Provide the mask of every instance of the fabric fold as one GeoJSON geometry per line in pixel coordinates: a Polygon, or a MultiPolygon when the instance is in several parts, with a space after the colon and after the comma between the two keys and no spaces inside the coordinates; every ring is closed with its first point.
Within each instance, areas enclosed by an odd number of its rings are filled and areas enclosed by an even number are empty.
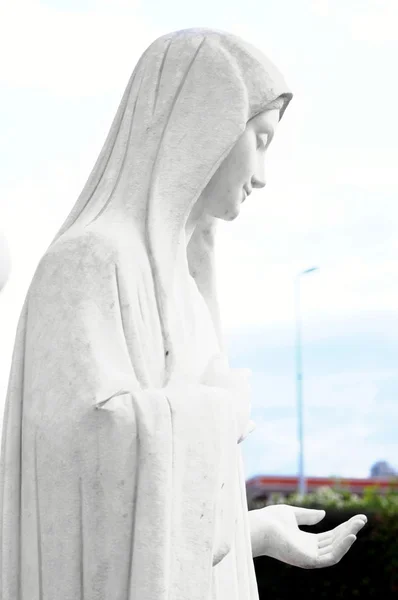
{"type": "MultiPolygon", "coordinates": [[[[29,600],[75,599],[94,600],[98,598],[176,600],[212,598],[212,567],[224,559],[234,546],[237,497],[238,425],[228,389],[207,385],[174,382],[167,387],[142,389],[136,380],[124,337],[113,261],[114,251],[91,234],[67,244],[60,244],[40,263],[28,294],[27,307],[29,329],[24,348],[27,359],[23,369],[14,366],[8,394],[18,385],[25,389],[22,421],[23,445],[7,443],[20,421],[20,406],[16,420],[7,418],[1,467],[2,563],[2,598],[29,600]],[[19,474],[15,485],[9,485],[9,474],[19,474]],[[85,281],[85,294],[80,292],[85,281]]],[[[19,336],[25,325],[25,312],[19,326],[19,336]]],[[[13,411],[19,407],[15,401],[7,407],[13,411]]]]}

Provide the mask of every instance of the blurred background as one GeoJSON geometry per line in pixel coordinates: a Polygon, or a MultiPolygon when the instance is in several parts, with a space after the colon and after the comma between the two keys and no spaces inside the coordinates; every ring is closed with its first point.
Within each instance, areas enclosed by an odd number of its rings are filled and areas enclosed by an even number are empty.
{"type": "Polygon", "coordinates": [[[295,95],[281,123],[267,156],[267,186],[244,203],[239,218],[231,223],[220,222],[218,241],[218,278],[223,320],[232,366],[252,368],[254,431],[243,443],[248,495],[252,509],[272,500],[274,493],[290,494],[301,488],[315,494],[307,502],[366,513],[361,497],[375,516],[358,550],[353,550],[335,580],[306,573],[278,564],[267,570],[263,557],[255,560],[261,597],[290,598],[291,589],[307,589],[307,597],[398,597],[398,502],[386,489],[398,469],[398,274],[398,85],[395,73],[398,60],[398,4],[397,0],[203,0],[199,3],[171,0],[0,0],[0,116],[2,133],[0,179],[0,427],[17,321],[27,289],[39,260],[77,198],[98,155],[133,68],[142,52],[156,37],[172,30],[198,26],[213,27],[236,33],[261,48],[279,67],[295,95]],[[369,476],[381,482],[377,492],[369,492],[369,476]],[[335,482],[345,483],[344,494],[330,491],[335,482]]]}
{"type": "Polygon", "coordinates": [[[267,157],[267,186],[243,205],[239,218],[231,223],[220,222],[218,241],[218,276],[223,320],[232,365],[253,369],[253,417],[257,427],[243,444],[247,479],[276,476],[293,490],[299,479],[299,422],[302,417],[303,469],[306,479],[389,477],[398,470],[398,312],[398,113],[398,82],[395,74],[398,55],[398,3],[394,0],[201,0],[200,4],[174,0],[4,0],[0,2],[0,115],[2,132],[0,182],[0,409],[2,417],[15,330],[25,294],[38,262],[81,191],[100,150],[132,70],[143,51],[156,37],[172,30],[198,26],[213,27],[236,33],[261,48],[279,67],[295,95],[280,125],[267,157]],[[297,388],[297,350],[301,351],[302,388],[297,388]],[[301,324],[300,348],[296,334],[298,319],[301,324]],[[301,390],[301,411],[297,406],[301,390]]]}
{"type": "Polygon", "coordinates": [[[316,265],[320,270],[300,278],[300,301],[302,328],[303,410],[306,472],[313,476],[367,477],[374,462],[386,460],[394,470],[398,467],[398,368],[398,233],[398,82],[394,75],[398,53],[398,2],[377,0],[258,0],[188,3],[180,1],[15,0],[1,3],[0,36],[0,112],[2,134],[0,180],[0,287],[4,286],[12,256],[12,271],[0,297],[0,409],[5,395],[17,319],[28,286],[39,259],[76,200],[97,157],[132,70],[141,53],[157,36],[172,30],[196,26],[208,26],[232,31],[260,47],[281,69],[295,96],[281,123],[267,157],[267,187],[252,196],[233,223],[220,223],[218,242],[218,274],[223,318],[232,364],[253,369],[253,417],[258,427],[243,444],[248,478],[257,474],[292,475],[297,473],[297,432],[295,279],[301,271],[316,265]]]}

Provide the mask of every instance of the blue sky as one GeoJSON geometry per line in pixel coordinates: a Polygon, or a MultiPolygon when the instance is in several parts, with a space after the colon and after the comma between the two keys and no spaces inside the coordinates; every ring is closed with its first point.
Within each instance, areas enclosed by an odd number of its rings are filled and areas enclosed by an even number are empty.
{"type": "Polygon", "coordinates": [[[258,426],[244,443],[246,474],[295,474],[297,449],[295,393],[293,282],[298,271],[317,265],[320,271],[301,278],[303,327],[305,462],[308,475],[367,476],[374,461],[384,458],[398,468],[398,236],[398,115],[398,82],[394,75],[398,50],[398,6],[395,0],[289,0],[203,1],[197,4],[179,1],[17,0],[0,4],[0,116],[3,135],[0,175],[0,227],[9,243],[13,266],[11,277],[0,297],[0,398],[4,398],[16,323],[24,296],[36,264],[77,197],[98,154],[132,70],[142,51],[159,35],[171,30],[195,26],[215,27],[237,33],[262,49],[280,67],[295,95],[278,129],[267,159],[267,187],[251,196],[234,223],[220,223],[218,242],[218,270],[222,314],[232,364],[253,369],[253,416],[258,426]]]}

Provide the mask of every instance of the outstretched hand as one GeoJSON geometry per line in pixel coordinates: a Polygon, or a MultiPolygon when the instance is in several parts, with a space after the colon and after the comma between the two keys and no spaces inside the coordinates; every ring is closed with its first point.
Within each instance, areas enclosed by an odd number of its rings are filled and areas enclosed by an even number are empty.
{"type": "Polygon", "coordinates": [[[269,506],[249,512],[249,517],[251,529],[253,556],[266,555],[277,559],[288,564],[304,568],[318,568],[336,565],[347,552],[356,539],[357,534],[367,522],[367,517],[362,514],[358,514],[329,531],[317,534],[305,532],[299,529],[299,525],[314,525],[323,519],[325,515],[325,510],[310,509],[280,504],[269,506]]]}

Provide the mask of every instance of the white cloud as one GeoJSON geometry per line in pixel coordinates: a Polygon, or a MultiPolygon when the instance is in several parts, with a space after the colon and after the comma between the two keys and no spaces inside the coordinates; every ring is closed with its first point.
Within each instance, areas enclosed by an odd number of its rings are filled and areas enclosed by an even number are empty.
{"type": "Polygon", "coordinates": [[[352,15],[351,28],[352,36],[354,40],[378,43],[398,42],[398,5],[396,0],[373,0],[368,2],[364,10],[358,14],[352,15]]]}
{"type": "MultiPolygon", "coordinates": [[[[318,476],[328,476],[367,477],[372,464],[380,457],[395,465],[398,447],[393,423],[398,422],[398,406],[396,402],[397,379],[396,370],[383,365],[383,346],[379,347],[380,363],[371,367],[357,368],[354,356],[347,355],[346,370],[334,372],[338,347],[327,348],[329,340],[325,340],[323,373],[318,372],[319,366],[308,361],[304,366],[303,410],[304,428],[305,468],[307,475],[318,476]]],[[[266,364],[267,356],[271,357],[278,348],[265,341],[256,350],[256,366],[264,359],[264,372],[253,372],[252,385],[253,393],[252,416],[257,426],[244,443],[245,460],[248,476],[259,474],[293,474],[297,472],[298,439],[297,434],[297,402],[294,363],[287,361],[290,351],[289,345],[271,366],[266,364]],[[277,376],[274,371],[281,372],[277,376]]],[[[346,339],[351,340],[350,331],[346,331],[346,338],[341,339],[342,349],[346,339]]],[[[251,368],[250,357],[245,365],[251,368]]],[[[253,337],[248,334],[246,338],[254,342],[253,337]]]]}
{"type": "Polygon", "coordinates": [[[361,0],[361,2],[348,2],[345,0],[310,0],[312,11],[318,16],[335,20],[340,23],[345,24],[349,29],[353,40],[358,41],[364,41],[368,43],[386,43],[398,41],[398,6],[396,0],[361,0]]]}
{"type": "MultiPolygon", "coordinates": [[[[304,444],[304,458],[305,472],[306,476],[368,477],[371,465],[379,459],[388,460],[393,466],[396,462],[397,444],[390,440],[382,444],[376,439],[372,439],[372,426],[367,422],[361,421],[357,423],[350,419],[331,425],[330,421],[319,419],[316,429],[305,433],[304,444]]],[[[298,455],[297,420],[293,417],[274,420],[256,419],[256,428],[243,443],[243,449],[246,467],[246,476],[249,477],[260,474],[280,474],[291,475],[297,473],[298,455]]]]}
{"type": "Polygon", "coordinates": [[[331,9],[330,0],[312,0],[311,5],[312,3],[312,8],[315,13],[322,17],[328,17],[330,13],[331,9]]]}
{"type": "MultiPolygon", "coordinates": [[[[296,238],[297,254],[294,245],[287,251],[282,262],[280,255],[273,260],[271,247],[264,253],[264,246],[253,236],[243,234],[235,239],[231,230],[231,235],[222,233],[219,242],[218,274],[223,321],[225,328],[232,329],[244,326],[291,322],[294,318],[294,284],[296,274],[306,267],[320,266],[319,272],[301,278],[301,302],[303,315],[319,319],[334,319],[376,311],[396,312],[398,298],[398,281],[395,275],[398,268],[398,261],[391,248],[388,254],[377,261],[360,254],[356,255],[348,248],[336,249],[336,256],[333,256],[333,245],[328,244],[332,254],[326,253],[326,247],[322,247],[322,238],[313,253],[303,250],[303,246],[296,238]]],[[[335,244],[341,243],[341,238],[335,236],[335,244]]],[[[264,227],[264,236],[267,236],[267,227],[264,227]]]]}
{"type": "MultiPolygon", "coordinates": [[[[305,435],[304,444],[304,459],[305,475],[312,476],[368,477],[371,466],[380,455],[387,456],[388,461],[394,463],[392,453],[397,447],[389,447],[389,453],[384,455],[383,451],[388,448],[380,448],[380,444],[369,440],[370,427],[366,424],[349,422],[332,427],[328,423],[320,421],[317,430],[305,435]]],[[[256,428],[244,442],[243,450],[245,459],[247,477],[262,474],[287,474],[291,475],[297,473],[298,453],[297,422],[296,418],[292,417],[267,422],[256,418],[256,428]]]]}
{"type": "MultiPolygon", "coordinates": [[[[306,409],[310,413],[313,408],[343,410],[349,418],[355,412],[360,420],[372,412],[377,413],[380,384],[396,379],[396,373],[388,369],[381,370],[373,369],[369,371],[356,370],[352,366],[348,372],[324,374],[305,373],[305,399],[306,409]]],[[[295,410],[296,402],[295,373],[293,369],[289,378],[288,368],[285,369],[285,373],[280,375],[271,374],[265,363],[263,373],[254,373],[252,380],[254,393],[253,410],[259,413],[264,411],[272,415],[272,410],[289,409],[295,410]]],[[[394,411],[398,420],[398,404],[394,411]]]]}
{"type": "Polygon", "coordinates": [[[380,451],[380,444],[369,442],[370,427],[366,424],[349,421],[332,428],[325,422],[324,427],[320,427],[316,434],[307,437],[305,444],[306,452],[306,465],[307,473],[315,476],[328,475],[334,475],[344,477],[352,477],[354,473],[356,477],[368,477],[371,466],[375,461],[380,451]]]}
{"type": "Polygon", "coordinates": [[[98,3],[93,11],[71,11],[59,10],[36,0],[2,0],[0,14],[0,54],[2,61],[0,72],[0,82],[6,85],[25,88],[42,89],[65,96],[75,96],[80,97],[86,94],[94,95],[127,84],[127,80],[141,53],[159,34],[157,29],[142,20],[134,2],[129,3],[128,11],[117,10],[113,3],[98,3]]]}
{"type": "Polygon", "coordinates": [[[271,422],[264,419],[256,418],[256,429],[244,440],[242,448],[246,467],[245,472],[247,478],[257,474],[290,473],[295,472],[294,466],[296,461],[297,451],[296,422],[294,418],[286,418],[282,421],[276,422],[271,422]]]}
{"type": "Polygon", "coordinates": [[[4,236],[0,230],[0,293],[8,279],[11,267],[8,245],[4,236]]]}
{"type": "MultiPolygon", "coordinates": [[[[275,137],[275,147],[270,148],[269,155],[267,159],[268,178],[273,186],[277,181],[279,189],[285,189],[287,194],[295,186],[312,186],[319,185],[323,187],[332,185],[349,186],[376,186],[384,188],[393,186],[398,190],[398,180],[396,166],[398,162],[398,150],[394,136],[394,120],[391,132],[385,131],[384,140],[384,145],[361,147],[352,145],[353,135],[342,135],[339,146],[332,147],[328,146],[328,139],[324,140],[322,146],[313,147],[300,138],[295,136],[293,131],[285,132],[275,137]]],[[[296,118],[301,118],[298,113],[296,118]]]]}

